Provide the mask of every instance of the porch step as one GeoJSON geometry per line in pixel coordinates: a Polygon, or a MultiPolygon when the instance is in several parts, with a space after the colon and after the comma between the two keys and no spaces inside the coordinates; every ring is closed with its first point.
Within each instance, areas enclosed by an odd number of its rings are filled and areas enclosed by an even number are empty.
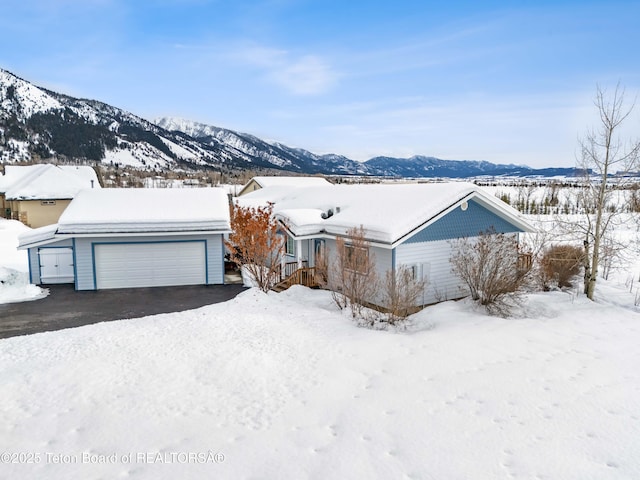
{"type": "Polygon", "coordinates": [[[285,284],[284,282],[281,282],[271,287],[271,290],[278,293],[283,291],[289,288],[290,285],[285,284]]]}

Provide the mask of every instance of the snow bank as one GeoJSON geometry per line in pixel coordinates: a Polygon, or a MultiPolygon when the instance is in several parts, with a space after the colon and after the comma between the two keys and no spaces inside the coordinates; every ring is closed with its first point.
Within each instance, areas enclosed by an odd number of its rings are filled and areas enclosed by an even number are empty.
{"type": "Polygon", "coordinates": [[[18,271],[0,266],[0,304],[28,301],[42,298],[48,295],[48,289],[43,289],[35,285],[29,283],[28,273],[18,271]]]}
{"type": "Polygon", "coordinates": [[[17,238],[21,233],[27,234],[33,230],[20,222],[13,220],[0,219],[0,304],[32,300],[48,295],[48,290],[29,284],[27,252],[17,250],[18,243],[17,238]]]}
{"type": "Polygon", "coordinates": [[[297,287],[280,294],[264,294],[252,288],[232,301],[191,311],[0,340],[0,379],[3,385],[3,407],[0,411],[0,452],[39,454],[37,464],[4,463],[2,472],[9,478],[33,479],[100,478],[178,479],[223,478],[433,478],[437,479],[556,478],[567,480],[640,478],[640,374],[639,327],[636,313],[557,293],[532,295],[529,302],[531,312],[545,311],[540,318],[501,319],[484,316],[466,302],[445,302],[418,314],[405,334],[360,329],[334,309],[329,293],[297,287]]]}

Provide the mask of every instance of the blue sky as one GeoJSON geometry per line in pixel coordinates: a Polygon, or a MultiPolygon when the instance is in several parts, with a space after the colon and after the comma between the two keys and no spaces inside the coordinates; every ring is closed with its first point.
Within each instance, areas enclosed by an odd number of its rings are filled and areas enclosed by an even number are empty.
{"type": "MultiPolygon", "coordinates": [[[[0,9],[0,30],[4,42],[0,50],[0,66],[34,83],[71,95],[100,100],[147,118],[176,116],[237,130],[319,153],[338,153],[361,161],[376,155],[405,156],[420,154],[449,159],[478,159],[535,166],[574,166],[578,136],[595,123],[593,101],[596,85],[613,88],[619,80],[626,88],[630,101],[640,92],[640,2],[636,1],[371,1],[237,0],[4,0],[0,9]]],[[[640,131],[639,106],[630,120],[636,134],[640,131]]]]}

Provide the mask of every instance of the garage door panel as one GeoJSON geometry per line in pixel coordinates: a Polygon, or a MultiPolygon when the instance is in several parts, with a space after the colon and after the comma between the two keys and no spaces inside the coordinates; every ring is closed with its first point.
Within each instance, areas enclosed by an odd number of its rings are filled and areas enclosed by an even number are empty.
{"type": "Polygon", "coordinates": [[[203,284],[206,283],[206,259],[204,242],[199,241],[189,242],[131,243],[123,244],[97,244],[94,249],[95,257],[96,287],[100,289],[203,284]]]}

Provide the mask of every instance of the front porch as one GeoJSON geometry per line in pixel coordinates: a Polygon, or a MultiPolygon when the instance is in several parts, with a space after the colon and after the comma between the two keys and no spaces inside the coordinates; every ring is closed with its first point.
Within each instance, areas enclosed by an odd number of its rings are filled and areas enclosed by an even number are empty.
{"type": "Polygon", "coordinates": [[[304,260],[299,262],[288,262],[281,265],[278,272],[279,281],[270,289],[277,292],[283,291],[294,285],[300,285],[312,288],[321,288],[323,277],[317,271],[316,267],[308,267],[308,261],[304,260]]]}

